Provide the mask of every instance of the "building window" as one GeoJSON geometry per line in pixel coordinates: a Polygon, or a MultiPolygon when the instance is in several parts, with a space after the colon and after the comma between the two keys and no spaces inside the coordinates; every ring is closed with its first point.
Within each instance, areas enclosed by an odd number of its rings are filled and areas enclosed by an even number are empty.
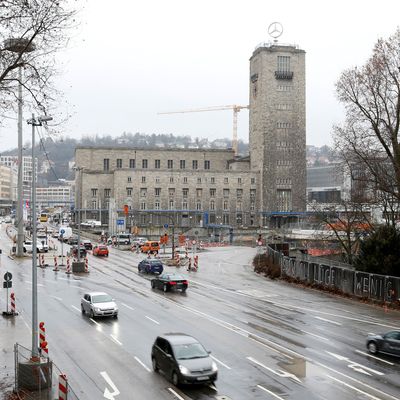
{"type": "Polygon", "coordinates": [[[256,189],[250,189],[250,201],[253,201],[254,203],[256,196],[256,189]]]}
{"type": "Polygon", "coordinates": [[[110,198],[111,196],[111,189],[107,189],[109,188],[105,189],[104,190],[104,197],[106,198],[110,198]]]}
{"type": "Polygon", "coordinates": [[[97,193],[98,189],[96,188],[92,188],[91,191],[92,197],[97,197],[97,193]]]}
{"type": "Polygon", "coordinates": [[[184,184],[188,183],[188,181],[187,177],[184,177],[183,179],[183,183],[186,183],[184,184]]]}
{"type": "Polygon", "coordinates": [[[243,217],[242,218],[242,213],[237,213],[236,217],[236,221],[237,225],[242,225],[243,217]]]}
{"type": "Polygon", "coordinates": [[[144,176],[141,177],[141,182],[144,183],[146,182],[146,177],[144,176]]]}
{"type": "Polygon", "coordinates": [[[215,210],[215,201],[211,200],[210,203],[210,210],[213,211],[215,210]]]}
{"type": "Polygon", "coordinates": [[[169,200],[169,209],[172,210],[174,209],[174,200],[169,200]]]}
{"type": "Polygon", "coordinates": [[[291,211],[292,211],[292,195],[291,190],[277,190],[277,197],[278,211],[284,212],[291,211]]]}
{"type": "Polygon", "coordinates": [[[97,201],[96,200],[92,200],[91,205],[92,205],[92,209],[97,209],[97,201]]]}
{"type": "Polygon", "coordinates": [[[141,202],[140,205],[140,209],[142,210],[146,210],[146,202],[141,202]]]}
{"type": "Polygon", "coordinates": [[[251,178],[251,184],[255,184],[255,178],[251,178]]]}
{"type": "Polygon", "coordinates": [[[127,182],[132,182],[132,178],[130,177],[128,177],[127,180],[127,182]]]}
{"type": "Polygon", "coordinates": [[[147,193],[147,188],[140,188],[140,196],[142,197],[146,197],[147,193]]]}
{"type": "Polygon", "coordinates": [[[156,159],[155,162],[155,169],[160,169],[161,165],[161,161],[158,159],[156,159]]]}
{"type": "Polygon", "coordinates": [[[132,188],[126,188],[127,196],[130,197],[132,196],[132,188]]]}
{"type": "Polygon", "coordinates": [[[188,210],[188,205],[187,201],[183,201],[182,204],[182,209],[184,210],[188,210]]]}
{"type": "Polygon", "coordinates": [[[103,162],[103,170],[105,171],[109,171],[109,159],[104,159],[103,162]]]}
{"type": "Polygon", "coordinates": [[[210,168],[210,162],[209,160],[205,160],[204,163],[204,168],[205,170],[209,170],[210,168]]]}
{"type": "Polygon", "coordinates": [[[196,202],[196,210],[201,210],[202,209],[201,202],[196,202]]]}
{"type": "Polygon", "coordinates": [[[223,189],[223,196],[225,197],[229,197],[229,189],[223,189]]]}
{"type": "Polygon", "coordinates": [[[173,197],[175,194],[175,188],[169,188],[168,191],[170,197],[173,197]]]}
{"type": "Polygon", "coordinates": [[[280,72],[289,72],[290,70],[290,57],[288,56],[278,56],[277,59],[277,71],[280,72]]]}
{"type": "Polygon", "coordinates": [[[142,167],[143,169],[147,169],[148,167],[148,161],[147,159],[143,159],[142,162],[142,167]]]}
{"type": "Polygon", "coordinates": [[[200,184],[201,184],[202,180],[201,177],[198,177],[197,179],[197,183],[200,184]]]}
{"type": "Polygon", "coordinates": [[[197,170],[198,168],[198,162],[197,160],[193,160],[192,163],[192,168],[193,170],[197,170]]]}
{"type": "Polygon", "coordinates": [[[223,224],[225,225],[229,225],[229,214],[223,214],[223,224]]]}
{"type": "Polygon", "coordinates": [[[174,183],[174,178],[172,177],[170,177],[170,183],[174,183]]]}
{"type": "Polygon", "coordinates": [[[224,184],[228,184],[229,182],[228,177],[224,177],[224,184]]]}
{"type": "Polygon", "coordinates": [[[135,159],[130,159],[129,162],[129,167],[130,169],[134,169],[135,167],[135,159]]]}
{"type": "Polygon", "coordinates": [[[255,202],[250,202],[250,209],[251,211],[255,211],[255,202]]]}
{"type": "Polygon", "coordinates": [[[168,160],[167,163],[167,168],[169,169],[173,169],[173,160],[168,160]]]}
{"type": "Polygon", "coordinates": [[[210,179],[210,183],[213,184],[215,184],[215,177],[211,177],[210,179]]]}
{"type": "Polygon", "coordinates": [[[186,160],[180,160],[180,169],[185,169],[186,168],[185,161],[186,160]]]}
{"type": "Polygon", "coordinates": [[[237,198],[240,199],[243,197],[243,189],[238,189],[236,190],[237,194],[237,198]]]}
{"type": "Polygon", "coordinates": [[[160,178],[158,177],[156,177],[155,180],[156,183],[160,183],[160,178]]]}
{"type": "Polygon", "coordinates": [[[224,200],[223,205],[223,209],[224,211],[228,210],[228,201],[226,200],[224,200]]]}
{"type": "Polygon", "coordinates": [[[161,194],[161,188],[155,188],[155,196],[159,197],[161,194]]]}
{"type": "Polygon", "coordinates": [[[155,202],[155,209],[158,210],[160,209],[160,203],[157,199],[155,202]]]}
{"type": "Polygon", "coordinates": [[[183,188],[182,191],[183,197],[188,197],[189,191],[189,189],[187,188],[183,188]]]}
{"type": "Polygon", "coordinates": [[[240,176],[238,179],[238,184],[241,185],[242,183],[242,179],[240,176]]]}
{"type": "Polygon", "coordinates": [[[210,197],[215,197],[216,195],[216,189],[215,188],[211,188],[210,191],[210,197]]]}
{"type": "Polygon", "coordinates": [[[242,211],[242,202],[240,201],[238,201],[236,205],[236,211],[242,211]]]}
{"type": "Polygon", "coordinates": [[[196,190],[196,197],[202,197],[202,189],[198,188],[196,190]]]}
{"type": "Polygon", "coordinates": [[[122,159],[117,159],[117,169],[121,169],[122,167],[122,159]]]}

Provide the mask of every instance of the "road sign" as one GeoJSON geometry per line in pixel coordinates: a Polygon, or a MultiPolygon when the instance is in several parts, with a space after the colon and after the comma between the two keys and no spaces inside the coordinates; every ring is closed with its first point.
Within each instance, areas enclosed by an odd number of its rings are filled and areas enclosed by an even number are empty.
{"type": "Polygon", "coordinates": [[[124,225],[124,219],[117,219],[116,221],[117,225],[124,225]]]}
{"type": "Polygon", "coordinates": [[[163,225],[165,229],[168,229],[169,225],[167,223],[163,225]]]}
{"type": "Polygon", "coordinates": [[[10,272],[6,272],[4,275],[4,280],[7,281],[11,281],[12,279],[12,274],[10,272]]]}
{"type": "Polygon", "coordinates": [[[60,233],[62,236],[65,232],[65,230],[63,229],[62,230],[61,228],[60,233]]]}
{"type": "Polygon", "coordinates": [[[12,287],[12,282],[10,281],[7,281],[3,282],[3,288],[6,288],[7,289],[12,287]]]}

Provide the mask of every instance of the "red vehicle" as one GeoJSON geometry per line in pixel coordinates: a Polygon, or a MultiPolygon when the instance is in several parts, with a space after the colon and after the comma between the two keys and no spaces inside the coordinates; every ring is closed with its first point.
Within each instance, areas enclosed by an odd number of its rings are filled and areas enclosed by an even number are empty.
{"type": "Polygon", "coordinates": [[[93,249],[93,255],[98,256],[104,256],[108,257],[109,253],[108,247],[105,245],[96,245],[93,249]]]}

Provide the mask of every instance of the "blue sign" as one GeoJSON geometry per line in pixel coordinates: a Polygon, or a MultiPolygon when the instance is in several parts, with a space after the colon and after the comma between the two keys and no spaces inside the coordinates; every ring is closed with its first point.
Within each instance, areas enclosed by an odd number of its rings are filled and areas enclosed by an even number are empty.
{"type": "Polygon", "coordinates": [[[62,236],[65,232],[65,230],[63,229],[62,230],[61,228],[60,233],[62,236]]]}
{"type": "Polygon", "coordinates": [[[167,229],[168,229],[169,225],[168,224],[164,224],[164,228],[167,229]]]}
{"type": "Polygon", "coordinates": [[[124,225],[124,219],[117,219],[116,221],[117,225],[124,225]]]}

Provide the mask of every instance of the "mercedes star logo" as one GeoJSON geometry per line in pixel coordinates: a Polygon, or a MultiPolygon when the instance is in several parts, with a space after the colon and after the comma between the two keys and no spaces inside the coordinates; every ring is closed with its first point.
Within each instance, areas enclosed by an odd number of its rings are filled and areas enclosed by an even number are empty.
{"type": "Polygon", "coordinates": [[[281,36],[283,32],[283,28],[280,22],[274,22],[270,24],[268,28],[268,34],[275,39],[276,39],[281,36]]]}

